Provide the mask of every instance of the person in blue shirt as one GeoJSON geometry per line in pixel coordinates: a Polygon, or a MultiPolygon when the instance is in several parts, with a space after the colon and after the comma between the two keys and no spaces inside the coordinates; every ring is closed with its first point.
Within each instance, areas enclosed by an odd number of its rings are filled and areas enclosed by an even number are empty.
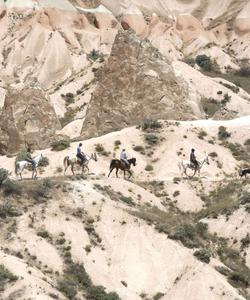
{"type": "Polygon", "coordinates": [[[81,149],[82,145],[82,143],[79,143],[78,147],[77,148],[77,155],[76,153],[77,159],[78,157],[81,161],[80,165],[82,165],[86,159],[86,157],[84,153],[83,153],[81,149]]]}

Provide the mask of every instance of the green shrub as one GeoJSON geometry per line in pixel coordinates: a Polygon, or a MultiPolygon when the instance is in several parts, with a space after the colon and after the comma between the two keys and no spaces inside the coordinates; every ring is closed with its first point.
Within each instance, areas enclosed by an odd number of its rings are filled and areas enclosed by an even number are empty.
{"type": "Polygon", "coordinates": [[[37,235],[45,239],[51,238],[50,237],[50,235],[48,231],[46,230],[41,230],[43,231],[39,231],[38,230],[37,235]]]}
{"type": "Polygon", "coordinates": [[[98,153],[102,153],[104,150],[105,152],[105,150],[103,146],[103,145],[98,143],[98,144],[95,145],[95,151],[98,153]]]}
{"type": "Polygon", "coordinates": [[[231,98],[232,97],[228,95],[228,93],[226,93],[225,95],[224,93],[224,98],[222,99],[221,104],[226,105],[229,101],[230,103],[231,98]]]}
{"type": "Polygon", "coordinates": [[[132,198],[133,197],[127,197],[122,195],[120,198],[120,202],[121,201],[129,205],[134,206],[135,206],[135,204],[132,198]]]}
{"type": "Polygon", "coordinates": [[[205,249],[200,249],[202,250],[197,250],[194,252],[194,256],[198,258],[199,260],[203,262],[208,263],[210,262],[210,253],[205,249]]]}
{"type": "Polygon", "coordinates": [[[58,288],[58,290],[64,294],[67,298],[71,300],[75,300],[76,299],[75,297],[77,293],[77,287],[75,282],[70,278],[64,278],[60,280],[59,280],[57,284],[58,288]]]}
{"type": "Polygon", "coordinates": [[[198,136],[199,139],[204,139],[205,136],[207,136],[207,134],[204,130],[200,130],[198,136]]]}
{"type": "Polygon", "coordinates": [[[150,145],[155,145],[157,144],[159,139],[158,136],[157,136],[154,134],[145,134],[144,137],[146,142],[150,145]]]}
{"type": "Polygon", "coordinates": [[[250,146],[250,139],[247,139],[244,143],[245,146],[250,146]]]}
{"type": "Polygon", "coordinates": [[[4,219],[8,217],[14,217],[19,216],[19,214],[16,210],[12,205],[5,203],[7,204],[4,204],[0,205],[0,218],[4,218],[4,219]]]}
{"type": "Polygon", "coordinates": [[[212,98],[207,98],[203,97],[201,98],[201,102],[204,112],[210,117],[212,117],[220,108],[220,103],[214,99],[212,98]]]}
{"type": "Polygon", "coordinates": [[[0,168],[0,187],[8,178],[9,174],[7,170],[3,168],[0,168]]]}
{"type": "Polygon", "coordinates": [[[250,75],[250,67],[248,66],[244,66],[242,67],[241,67],[239,71],[236,73],[239,74],[241,76],[245,77],[249,77],[250,75]]]}
{"type": "Polygon", "coordinates": [[[0,267],[0,287],[5,285],[6,283],[15,281],[19,278],[18,277],[11,273],[5,266],[1,264],[0,267]]]}
{"type": "Polygon", "coordinates": [[[161,299],[164,295],[164,293],[159,292],[153,296],[153,300],[157,300],[161,299]]]}
{"type": "Polygon", "coordinates": [[[133,149],[135,151],[139,152],[143,152],[145,150],[143,146],[139,145],[138,146],[134,146],[133,149]]]}
{"type": "Polygon", "coordinates": [[[88,288],[87,293],[88,293],[87,298],[89,300],[119,300],[120,298],[116,292],[112,292],[108,293],[106,292],[104,287],[102,286],[92,286],[88,288]]]}
{"type": "Polygon", "coordinates": [[[51,144],[52,150],[53,151],[61,151],[66,149],[70,147],[70,141],[66,140],[58,140],[60,141],[56,141],[51,144]]]}
{"type": "Polygon", "coordinates": [[[150,129],[155,130],[161,128],[162,128],[162,124],[157,120],[151,119],[145,119],[143,123],[141,125],[142,130],[146,131],[146,130],[150,129]]]}
{"type": "Polygon", "coordinates": [[[33,195],[34,199],[39,200],[40,198],[44,198],[44,199],[48,198],[49,189],[52,187],[52,183],[51,183],[50,179],[44,179],[42,183],[37,186],[33,192],[33,195]]]}
{"type": "Polygon", "coordinates": [[[240,273],[235,271],[236,272],[232,272],[228,277],[231,283],[235,286],[248,287],[249,283],[249,281],[247,277],[240,273]]]}
{"type": "Polygon", "coordinates": [[[148,171],[153,171],[153,166],[151,165],[146,165],[145,170],[148,171]]]}
{"type": "Polygon", "coordinates": [[[241,249],[243,249],[247,248],[250,244],[250,237],[248,232],[246,236],[246,237],[241,239],[241,249]]]}
{"type": "Polygon", "coordinates": [[[176,191],[173,193],[173,197],[176,197],[180,195],[180,191],[176,191]]]}
{"type": "Polygon", "coordinates": [[[224,140],[230,137],[231,135],[231,133],[227,132],[226,128],[224,126],[220,126],[218,130],[218,136],[219,140],[224,140]]]}
{"type": "Polygon", "coordinates": [[[211,58],[206,55],[198,55],[195,59],[196,64],[202,68],[203,70],[207,71],[211,71],[212,69],[213,64],[212,63],[211,58]]]}
{"type": "Polygon", "coordinates": [[[74,281],[76,283],[80,286],[85,289],[89,288],[92,284],[91,280],[84,267],[82,264],[76,263],[71,262],[67,268],[65,272],[66,274],[70,275],[70,276],[74,281]]]}
{"type": "Polygon", "coordinates": [[[8,179],[4,182],[3,186],[4,190],[4,194],[7,196],[12,195],[21,195],[21,188],[16,182],[9,179],[8,179]]]}
{"type": "Polygon", "coordinates": [[[216,152],[212,152],[208,154],[210,155],[209,156],[213,158],[218,157],[218,154],[216,152]]]}

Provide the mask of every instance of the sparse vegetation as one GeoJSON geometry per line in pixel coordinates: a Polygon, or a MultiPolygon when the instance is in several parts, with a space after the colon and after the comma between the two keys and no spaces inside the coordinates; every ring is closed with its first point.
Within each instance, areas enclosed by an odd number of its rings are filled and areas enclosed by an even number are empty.
{"type": "Polygon", "coordinates": [[[158,300],[162,298],[165,294],[160,292],[159,292],[153,296],[153,300],[158,300]]]}
{"type": "Polygon", "coordinates": [[[15,217],[20,215],[21,214],[17,212],[16,208],[14,208],[11,204],[5,203],[0,205],[0,218],[3,218],[4,219],[8,217],[15,217]]]}
{"type": "Polygon", "coordinates": [[[147,144],[151,145],[155,145],[157,144],[159,139],[157,135],[149,133],[147,134],[145,134],[144,137],[147,144]]]}
{"type": "Polygon", "coordinates": [[[134,146],[133,149],[135,151],[140,152],[144,152],[144,150],[145,150],[143,146],[139,145],[138,146],[134,146]]]}
{"type": "Polygon", "coordinates": [[[15,181],[8,179],[4,182],[3,187],[4,193],[6,196],[15,195],[21,195],[21,190],[22,192],[20,185],[18,185],[15,181]]]}
{"type": "Polygon", "coordinates": [[[210,256],[211,256],[209,252],[205,249],[200,249],[202,250],[197,250],[194,252],[194,256],[198,258],[199,260],[203,262],[208,263],[210,262],[210,256]]]}
{"type": "Polygon", "coordinates": [[[5,284],[9,283],[10,282],[16,281],[19,278],[12,273],[2,264],[0,264],[0,289],[2,290],[5,284]]]}
{"type": "Polygon", "coordinates": [[[195,59],[196,64],[202,68],[203,70],[207,71],[211,71],[213,66],[213,64],[210,58],[206,55],[198,55],[195,59]]]}
{"type": "Polygon", "coordinates": [[[53,151],[61,151],[66,149],[70,147],[70,141],[66,140],[58,140],[60,141],[56,141],[51,144],[52,150],[53,151]]]}
{"type": "Polygon", "coordinates": [[[208,98],[202,97],[201,99],[201,103],[204,111],[209,117],[213,117],[213,116],[220,108],[220,103],[214,99],[212,98],[208,98]]]}
{"type": "Polygon", "coordinates": [[[9,174],[7,170],[3,168],[0,168],[0,188],[2,184],[7,180],[9,175],[7,174],[9,174]]]}
{"type": "Polygon", "coordinates": [[[153,166],[151,165],[146,165],[145,170],[146,171],[153,171],[153,166]]]}
{"type": "Polygon", "coordinates": [[[34,199],[39,200],[43,199],[47,199],[48,197],[49,191],[52,186],[52,181],[51,183],[50,179],[44,179],[43,182],[38,185],[33,191],[33,195],[34,199]]]}
{"type": "Polygon", "coordinates": [[[152,130],[156,130],[162,128],[162,124],[157,120],[151,119],[145,119],[143,123],[141,125],[141,129],[144,131],[152,130]]]}
{"type": "Polygon", "coordinates": [[[218,136],[219,140],[224,140],[230,137],[231,135],[232,134],[228,132],[226,128],[227,127],[221,126],[220,126],[218,130],[218,136]]]}
{"type": "Polygon", "coordinates": [[[203,130],[200,130],[198,136],[199,139],[205,139],[203,138],[207,136],[207,132],[203,130]]]}
{"type": "Polygon", "coordinates": [[[49,239],[50,237],[50,235],[48,231],[46,230],[40,230],[42,231],[38,231],[37,234],[39,236],[45,239],[49,239]]]}

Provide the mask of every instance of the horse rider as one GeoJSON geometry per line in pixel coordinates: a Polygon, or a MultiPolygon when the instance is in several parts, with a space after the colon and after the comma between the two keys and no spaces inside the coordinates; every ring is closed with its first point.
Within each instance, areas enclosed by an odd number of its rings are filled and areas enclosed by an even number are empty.
{"type": "Polygon", "coordinates": [[[76,153],[77,159],[78,157],[81,161],[80,165],[84,165],[83,164],[86,159],[86,156],[85,155],[82,151],[81,149],[82,145],[82,143],[79,143],[78,147],[77,148],[77,155],[76,153]]]}
{"type": "Polygon", "coordinates": [[[32,169],[36,168],[35,167],[35,163],[36,164],[31,155],[31,150],[32,149],[28,148],[26,154],[25,161],[26,161],[32,164],[32,169]]]}
{"type": "Polygon", "coordinates": [[[199,164],[196,158],[195,153],[195,149],[191,149],[190,160],[190,161],[194,166],[196,170],[199,166],[199,164]]]}
{"type": "Polygon", "coordinates": [[[127,168],[131,165],[129,164],[127,156],[126,151],[127,150],[123,149],[120,155],[120,160],[124,163],[127,168]]]}

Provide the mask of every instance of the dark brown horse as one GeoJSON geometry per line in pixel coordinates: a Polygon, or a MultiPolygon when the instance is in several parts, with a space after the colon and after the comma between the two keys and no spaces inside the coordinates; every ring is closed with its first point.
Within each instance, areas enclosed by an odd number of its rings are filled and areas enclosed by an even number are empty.
{"type": "Polygon", "coordinates": [[[127,173],[128,171],[129,175],[128,179],[129,178],[133,175],[132,174],[130,170],[131,165],[136,166],[136,158],[130,158],[132,159],[128,159],[129,165],[130,166],[126,166],[125,163],[118,159],[113,159],[110,164],[110,171],[108,177],[109,177],[111,173],[115,168],[116,170],[116,177],[118,177],[118,171],[119,169],[123,171],[124,171],[124,178],[125,178],[126,171],[127,173]]]}

